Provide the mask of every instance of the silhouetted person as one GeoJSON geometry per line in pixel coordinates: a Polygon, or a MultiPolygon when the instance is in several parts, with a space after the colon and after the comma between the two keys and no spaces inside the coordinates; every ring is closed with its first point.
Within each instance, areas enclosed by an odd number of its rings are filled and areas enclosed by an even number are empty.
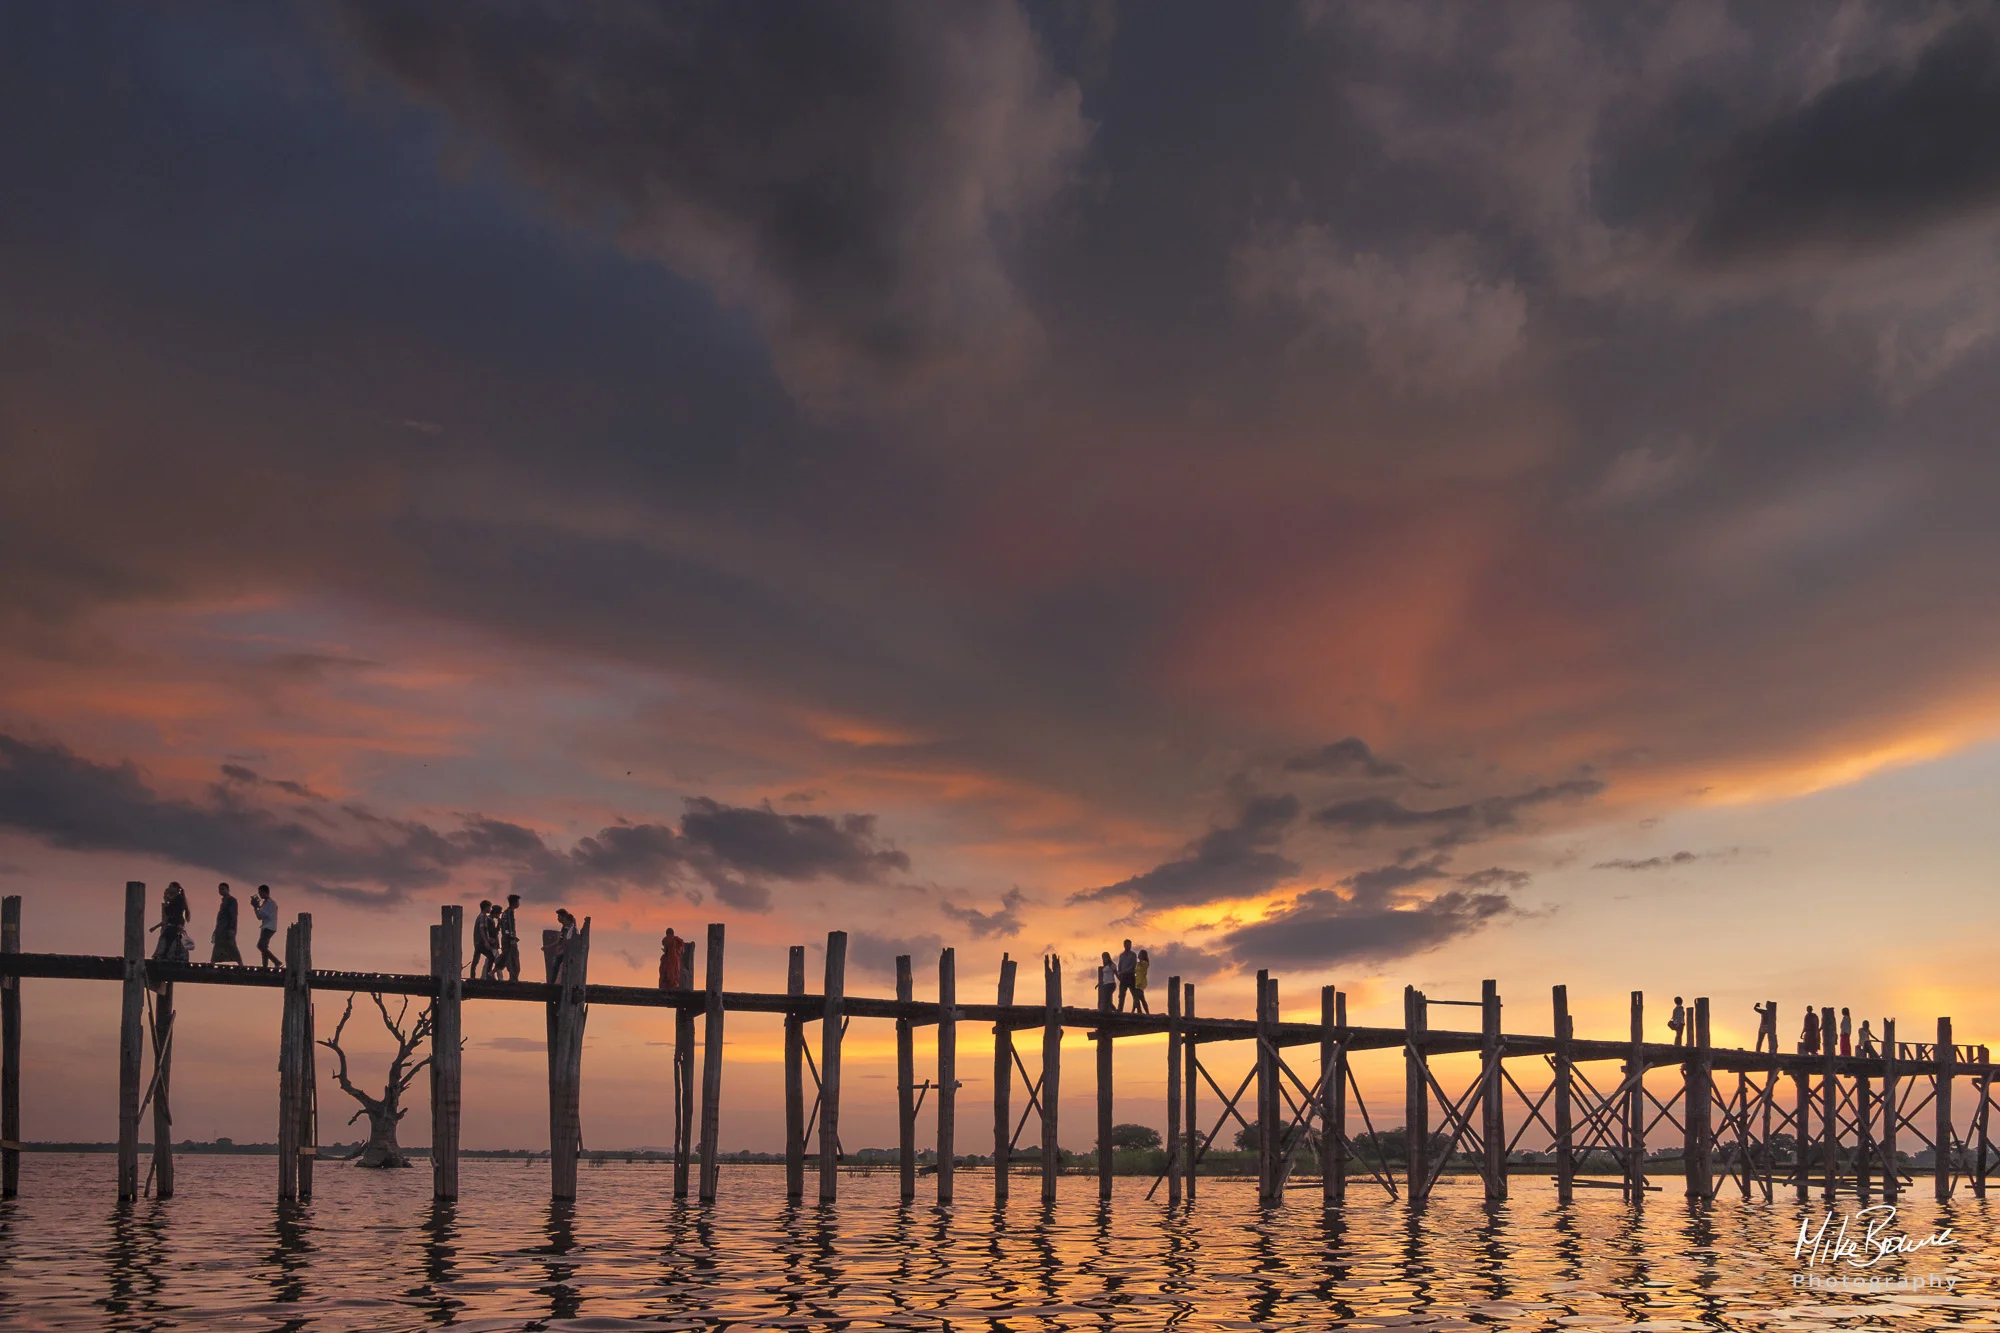
{"type": "Polygon", "coordinates": [[[1686,1022],[1686,1011],[1681,996],[1675,996],[1673,1009],[1667,1022],[1673,1035],[1673,1045],[1682,1046],[1686,1022]]]}
{"type": "Polygon", "coordinates": [[[1773,1002],[1767,1005],[1753,1003],[1753,1009],[1759,1016],[1755,1050],[1763,1051],[1768,1040],[1770,1053],[1777,1054],[1776,1020],[1777,1016],[1777,1005],[1773,1002]]]}
{"type": "Polygon", "coordinates": [[[211,964],[229,963],[241,965],[242,961],[237,938],[239,915],[239,903],[233,896],[228,883],[218,884],[219,902],[212,937],[211,964]]]}
{"type": "Polygon", "coordinates": [[[489,900],[481,900],[472,930],[473,957],[468,975],[475,978],[485,975],[490,976],[497,953],[497,928],[492,918],[493,903],[489,900]],[[482,975],[482,963],[486,969],[482,975]]]}
{"type": "Polygon", "coordinates": [[[184,891],[178,882],[171,882],[164,891],[161,908],[161,919],[151,930],[161,933],[153,955],[155,960],[170,963],[186,963],[190,959],[191,941],[186,929],[191,913],[184,891]]]}
{"type": "Polygon", "coordinates": [[[1135,1013],[1150,1013],[1145,994],[1149,976],[1150,960],[1148,951],[1142,948],[1138,952],[1132,980],[1132,988],[1135,1013]]]}
{"type": "Polygon", "coordinates": [[[506,907],[498,916],[500,949],[496,972],[505,972],[508,980],[519,981],[520,967],[519,942],[516,914],[520,901],[520,894],[509,894],[506,907]]]}
{"type": "Polygon", "coordinates": [[[1810,1006],[1807,1006],[1801,1037],[1800,1053],[1809,1055],[1820,1053],[1820,1024],[1818,1012],[1810,1006]]]}
{"type": "Polygon", "coordinates": [[[278,906],[272,896],[268,885],[260,885],[252,899],[253,911],[259,923],[258,949],[260,957],[260,970],[268,967],[283,968],[283,961],[271,952],[269,946],[277,930],[279,915],[278,906]]]}
{"type": "Polygon", "coordinates": [[[574,916],[566,908],[558,908],[556,914],[558,929],[554,950],[552,980],[559,981],[563,979],[569,950],[578,933],[574,916]]]}
{"type": "Polygon", "coordinates": [[[1117,970],[1110,953],[1106,951],[1101,953],[1101,962],[1097,979],[1100,1008],[1104,1005],[1108,997],[1117,984],[1117,970]]]}
{"type": "Polygon", "coordinates": [[[1117,1007],[1122,1013],[1127,997],[1131,992],[1133,980],[1136,974],[1137,958],[1133,950],[1131,940],[1123,940],[1123,946],[1116,965],[1118,988],[1117,1007]]]}
{"type": "Polygon", "coordinates": [[[1844,1057],[1851,1056],[1852,1021],[1849,1008],[1844,1007],[1840,1009],[1839,1029],[1839,1054],[1844,1057]]]}
{"type": "Polygon", "coordinates": [[[1868,1020],[1863,1020],[1860,1028],[1858,1042],[1858,1053],[1865,1057],[1872,1057],[1878,1054],[1868,1020]]]}
{"type": "Polygon", "coordinates": [[[658,977],[659,989],[666,991],[683,989],[685,982],[683,975],[684,942],[670,926],[662,937],[658,977]]]}

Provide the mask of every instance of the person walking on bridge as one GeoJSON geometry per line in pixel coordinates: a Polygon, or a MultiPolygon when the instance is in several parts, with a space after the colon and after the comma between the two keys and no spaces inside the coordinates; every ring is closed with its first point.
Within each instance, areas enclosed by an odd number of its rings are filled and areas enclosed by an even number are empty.
{"type": "Polygon", "coordinates": [[[1673,1035],[1672,1044],[1678,1047],[1683,1045],[1686,1025],[1686,1012],[1682,997],[1675,995],[1673,1009],[1668,1020],[1668,1025],[1673,1035]]]}
{"type": "Polygon", "coordinates": [[[191,915],[183,887],[177,882],[171,882],[164,891],[161,909],[161,919],[151,930],[161,933],[153,955],[155,960],[170,963],[188,963],[191,941],[185,928],[191,915]]]}
{"type": "Polygon", "coordinates": [[[1097,978],[1099,1007],[1103,1007],[1113,988],[1117,986],[1118,978],[1117,970],[1110,953],[1106,951],[1101,953],[1101,962],[1097,978]]]}
{"type": "Polygon", "coordinates": [[[239,903],[233,896],[229,884],[225,882],[218,885],[219,903],[212,936],[211,964],[232,964],[241,965],[243,961],[238,944],[237,936],[239,915],[239,903]]]}
{"type": "Polygon", "coordinates": [[[489,900],[482,900],[474,921],[472,934],[473,956],[468,973],[469,978],[491,977],[497,951],[497,929],[492,915],[494,904],[489,900]]]}
{"type": "Polygon", "coordinates": [[[685,943],[670,926],[662,937],[658,976],[658,988],[663,991],[684,989],[683,965],[685,960],[685,943]]]}
{"type": "Polygon", "coordinates": [[[1801,1054],[1812,1055],[1819,1053],[1821,1033],[1818,1011],[1809,1005],[1806,1009],[1799,1050],[1801,1054]]]}
{"type": "Polygon", "coordinates": [[[1137,958],[1130,939],[1125,939],[1116,963],[1117,991],[1117,1010],[1124,1012],[1127,997],[1131,994],[1137,967],[1137,958]]]}
{"type": "Polygon", "coordinates": [[[516,915],[520,902],[520,894],[508,894],[505,910],[499,912],[497,918],[499,952],[495,970],[495,976],[504,972],[508,981],[518,981],[520,970],[519,942],[516,915]]]}
{"type": "Polygon", "coordinates": [[[1762,1053],[1768,1043],[1770,1053],[1777,1054],[1777,1041],[1776,1030],[1777,1008],[1776,1001],[1765,1004],[1753,1004],[1753,1010],[1759,1017],[1755,1050],[1762,1053]]]}
{"type": "Polygon", "coordinates": [[[1852,1020],[1848,1007],[1843,1007],[1840,1011],[1839,1028],[1839,1054],[1844,1057],[1851,1056],[1852,1020]]]}
{"type": "Polygon", "coordinates": [[[253,911],[259,923],[258,949],[260,957],[260,970],[272,967],[283,969],[283,961],[272,953],[269,947],[277,928],[279,917],[279,910],[268,885],[259,885],[252,901],[253,911]]]}
{"type": "Polygon", "coordinates": [[[1148,982],[1150,959],[1148,950],[1142,948],[1138,952],[1132,983],[1132,988],[1135,1013],[1151,1013],[1145,994],[1148,982]]]}

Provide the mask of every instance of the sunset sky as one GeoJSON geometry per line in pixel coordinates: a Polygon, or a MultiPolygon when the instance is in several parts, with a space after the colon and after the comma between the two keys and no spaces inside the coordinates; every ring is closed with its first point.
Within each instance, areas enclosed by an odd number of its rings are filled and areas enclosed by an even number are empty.
{"type": "MultiPolygon", "coordinates": [[[[1399,1023],[1404,984],[1460,999],[1497,977],[1511,1030],[1547,1031],[1550,984],[1568,984],[1581,1035],[1622,1036],[1628,993],[1714,997],[1718,1041],[1750,1044],[1753,1000],[1779,999],[1788,1042],[1807,1002],[2000,1040],[1993,869],[2000,854],[2000,455],[2000,17],[1962,6],[964,3],[487,4],[357,2],[321,5],[7,5],[0,15],[0,891],[24,895],[26,949],[116,953],[124,881],[187,884],[203,949],[218,879],[313,913],[319,965],[420,972],[439,905],[519,891],[537,931],[561,904],[594,919],[593,980],[649,983],[661,930],[727,923],[731,989],[782,989],[786,945],[851,933],[851,990],[887,993],[896,953],[915,954],[921,995],[953,944],[964,999],[989,1001],[1001,954],[1063,956],[1077,997],[1096,953],[1129,936],[1199,988],[1202,1013],[1248,1015],[1255,969],[1280,975],[1288,1016],[1317,1017],[1317,987],[1340,983],[1359,1022],[1399,1023]]],[[[176,1134],[273,1138],[278,993],[212,989],[182,996],[176,1134]]],[[[27,983],[27,1138],[110,1138],[115,1130],[116,987],[27,983]]],[[[599,1008],[584,1059],[586,1146],[667,1143],[669,1018],[599,1008]]],[[[467,1010],[467,1145],[545,1145],[539,1011],[491,1004],[467,1010]]],[[[723,1148],[777,1146],[778,1024],[732,1017],[723,1148]]],[[[847,1147],[894,1142],[889,1026],[857,1024],[850,1042],[847,1147]]],[[[1120,1119],[1160,1121],[1161,1043],[1122,1043],[1120,1119]]],[[[1066,1147],[1088,1147],[1089,1045],[1072,1040],[1066,1147]]],[[[965,1099],[990,1096],[969,1031],[965,1099]]]]}

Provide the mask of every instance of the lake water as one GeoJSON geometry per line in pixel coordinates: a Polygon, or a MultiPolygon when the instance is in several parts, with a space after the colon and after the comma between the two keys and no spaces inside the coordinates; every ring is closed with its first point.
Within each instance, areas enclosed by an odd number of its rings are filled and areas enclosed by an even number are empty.
{"type": "Polygon", "coordinates": [[[1323,1216],[1314,1187],[1263,1214],[1248,1183],[1203,1180],[1200,1207],[1177,1215],[1143,1198],[1148,1181],[1121,1178],[1110,1209],[1097,1206],[1094,1178],[1064,1178],[1060,1203],[1045,1212],[1034,1179],[1021,1177],[1006,1211],[996,1214],[986,1173],[962,1174],[954,1207],[896,1205],[894,1176],[844,1177],[838,1206],[784,1206],[781,1168],[723,1168],[720,1202],[711,1209],[672,1200],[670,1170],[622,1163],[584,1168],[578,1204],[551,1209],[545,1164],[465,1160],[458,1208],[433,1211],[428,1169],[381,1173],[322,1163],[313,1205],[288,1216],[275,1206],[274,1158],[187,1157],[179,1164],[180,1197],[121,1209],[112,1203],[114,1158],[33,1154],[23,1158],[23,1198],[0,1205],[0,1326],[8,1329],[401,1330],[446,1326],[468,1330],[770,1329],[1227,1330],[1298,1328],[1569,1330],[2000,1329],[1994,1201],[1906,1202],[1896,1227],[1921,1235],[1948,1220],[1958,1244],[1880,1263],[1872,1272],[1924,1280],[1954,1276],[1957,1290],[1808,1292],[1793,1288],[1799,1205],[1745,1203],[1727,1196],[1705,1213],[1688,1209],[1672,1180],[1636,1210],[1605,1190],[1560,1209],[1545,1178],[1516,1179],[1510,1204],[1489,1212],[1475,1182],[1447,1181],[1420,1214],[1359,1188],[1343,1213],[1323,1216]]]}

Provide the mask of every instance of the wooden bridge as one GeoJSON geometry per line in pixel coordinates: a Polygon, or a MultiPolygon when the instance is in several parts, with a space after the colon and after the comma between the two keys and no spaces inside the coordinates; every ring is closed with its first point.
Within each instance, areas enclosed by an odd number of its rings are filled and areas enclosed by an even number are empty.
{"type": "MultiPolygon", "coordinates": [[[[1104,987],[1091,1006],[1065,1006],[1060,959],[1044,958],[1042,1003],[1016,1002],[1017,961],[1003,957],[995,1004],[959,1003],[953,949],[940,953],[936,1000],[916,1000],[910,957],[899,957],[894,999],[845,993],[846,933],[828,934],[820,991],[806,990],[805,946],[791,946],[784,994],[724,990],[724,926],[708,926],[703,987],[668,991],[588,982],[590,922],[559,955],[554,931],[544,932],[544,983],[464,978],[462,907],[446,906],[430,932],[431,972],[414,976],[314,969],[310,914],[287,927],[284,969],[162,963],[145,957],[145,884],[127,884],[122,956],[22,953],[20,897],[0,902],[0,1182],[7,1198],[18,1191],[23,978],[96,979],[121,983],[118,1197],[138,1198],[141,1116],[153,1110],[153,1187],[162,1198],[174,1192],[170,1099],[175,986],[199,984],[281,988],[278,1197],[310,1200],[317,1129],[313,991],[425,996],[433,1003],[432,1164],[437,1199],[458,1197],[462,1005],[467,1001],[528,1002],[547,1009],[552,1196],[575,1198],[583,1033],[590,1005],[637,1006],[674,1012],[674,1196],[717,1194],[725,1019],[729,1012],[783,1015],[787,1198],[803,1199],[808,1156],[817,1157],[817,1198],[834,1201],[840,1173],[841,1045],[851,1019],[893,1021],[897,1033],[900,1187],[905,1202],[917,1193],[917,1118],[928,1097],[936,1120],[936,1200],[953,1200],[957,1140],[956,1033],[961,1022],[990,1024],[995,1037],[991,1141],[996,1201],[1005,1201],[1024,1129],[1038,1120],[1040,1197],[1056,1198],[1062,1038],[1076,1028],[1096,1043],[1096,1136],[1101,1197],[1111,1197],[1115,1040],[1165,1032],[1167,1097],[1167,1203],[1194,1203],[1200,1162],[1231,1123],[1249,1127],[1240,1104],[1249,1093],[1259,1126],[1258,1179],[1261,1204],[1282,1201],[1302,1145],[1318,1138],[1323,1202],[1341,1204],[1351,1183],[1422,1203],[1453,1159],[1476,1162],[1488,1200],[1506,1199],[1523,1135],[1538,1126],[1551,1141],[1554,1191],[1566,1203],[1578,1187],[1615,1187],[1635,1201],[1648,1191],[1646,1141],[1664,1122],[1679,1134],[1687,1196],[1708,1202],[1731,1180],[1745,1198],[1782,1188],[1892,1200],[1913,1183],[1900,1166],[1899,1147],[1917,1141],[1935,1151],[1934,1196],[1947,1200],[1962,1179],[1983,1199],[1989,1174],[1993,1070],[1987,1047],[1955,1045],[1950,1018],[1938,1018],[1934,1043],[1898,1044],[1892,1020],[1877,1051],[1849,1056],[1714,1048],[1706,998],[1691,1006],[1688,1045],[1644,1041],[1642,994],[1633,991],[1628,1039],[1576,1037],[1563,985],[1553,987],[1551,1036],[1505,1033],[1496,983],[1484,983],[1479,1001],[1434,999],[1407,987],[1402,1028],[1349,1025],[1343,993],[1322,987],[1318,1022],[1281,1021],[1278,980],[1260,971],[1253,1018],[1197,1017],[1194,985],[1169,978],[1165,1014],[1116,1013],[1104,987]],[[1348,1057],[1369,1050],[1402,1051],[1407,1161],[1386,1161],[1348,1057]],[[1200,1057],[1204,1046],[1254,1042],[1254,1066],[1230,1094],[1200,1057]],[[1477,1053],[1476,1077],[1456,1094],[1431,1066],[1434,1056],[1477,1053]],[[916,1082],[912,1035],[918,1026],[936,1026],[936,1078],[916,1082]],[[1433,1007],[1478,1008],[1478,1031],[1432,1028],[1433,1007]],[[1218,1101],[1213,1127],[1199,1129],[1197,1087],[1205,1083],[1218,1101]],[[1022,1059],[1014,1034],[1040,1029],[1039,1070],[1022,1059]],[[1956,1138],[1959,1086],[1970,1086],[1969,1146],[1956,1138]],[[1550,1079],[1532,1098],[1513,1071],[1525,1060],[1550,1079]],[[1665,1101],[1645,1081],[1649,1070],[1678,1071],[1665,1101]],[[699,1107],[694,1066],[696,1020],[703,1025],[699,1107]],[[1616,1163],[1615,1179],[1587,1175],[1592,1160],[1616,1163]],[[1299,1067],[1290,1053],[1317,1047],[1317,1068],[1299,1067]],[[1781,1136],[1796,1143],[1788,1162],[1778,1161],[1781,1136]],[[1017,1082],[1026,1094],[1017,1120],[1012,1101],[1017,1082]],[[819,1023],[817,1061],[805,1029],[819,1023]]],[[[682,976],[693,978],[696,945],[688,942],[682,976]]]]}

